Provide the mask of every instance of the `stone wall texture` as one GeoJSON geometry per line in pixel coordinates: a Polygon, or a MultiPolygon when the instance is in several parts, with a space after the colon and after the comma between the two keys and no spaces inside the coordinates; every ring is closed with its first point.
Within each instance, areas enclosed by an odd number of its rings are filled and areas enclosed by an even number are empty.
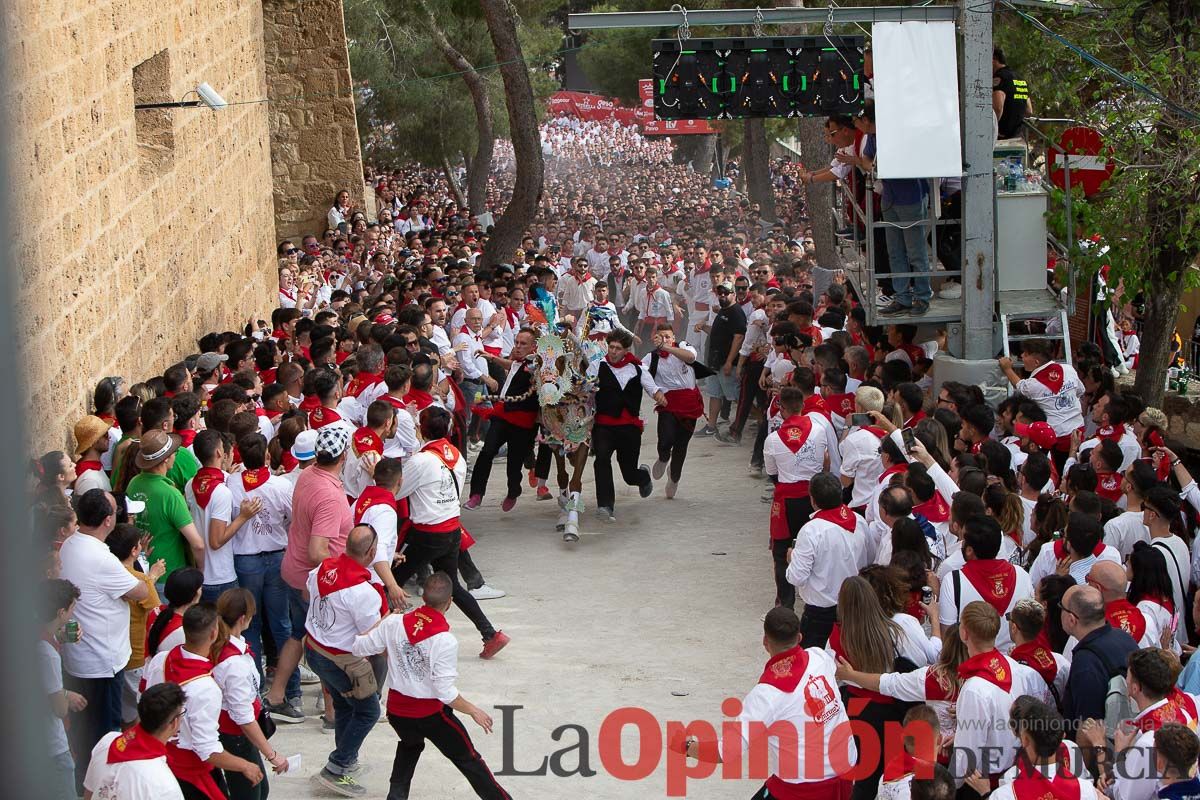
{"type": "Polygon", "coordinates": [[[312,233],[321,236],[327,224],[326,214],[339,190],[349,190],[357,208],[363,208],[363,174],[341,0],[265,0],[262,4],[267,87],[271,99],[270,130],[276,231],[280,239],[312,233]]]}
{"type": "Polygon", "coordinates": [[[14,139],[10,147],[18,324],[30,407],[30,447],[36,452],[69,444],[71,425],[89,409],[92,388],[103,375],[122,375],[129,383],[152,376],[196,349],[196,340],[206,331],[231,329],[251,314],[268,315],[275,301],[275,245],[271,127],[272,113],[283,113],[290,125],[277,151],[290,147],[283,189],[298,207],[314,205],[322,215],[343,172],[362,190],[358,154],[340,5],[306,1],[296,29],[313,28],[304,37],[326,44],[303,56],[311,69],[285,91],[283,66],[266,67],[262,0],[94,0],[85,4],[57,0],[15,0],[4,8],[9,74],[7,99],[14,139]],[[134,103],[181,100],[201,82],[210,83],[231,105],[217,113],[202,107],[135,112],[134,103]],[[276,93],[313,94],[308,102],[286,104],[278,112],[260,100],[267,98],[270,73],[276,93]],[[336,124],[329,97],[314,94],[343,93],[351,125],[336,124]],[[336,152],[336,159],[319,159],[321,150],[336,152]]]}

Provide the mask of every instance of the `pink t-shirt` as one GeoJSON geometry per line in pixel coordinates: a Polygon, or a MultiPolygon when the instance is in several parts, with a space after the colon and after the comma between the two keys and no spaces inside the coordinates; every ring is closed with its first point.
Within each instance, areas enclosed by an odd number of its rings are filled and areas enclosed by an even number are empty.
{"type": "Polygon", "coordinates": [[[336,557],[344,551],[349,531],[353,526],[353,515],[340,477],[314,466],[302,470],[293,493],[292,518],[288,533],[288,543],[281,567],[281,575],[288,585],[298,590],[305,589],[308,573],[318,565],[309,561],[308,552],[310,537],[315,536],[329,539],[329,556],[336,557]]]}

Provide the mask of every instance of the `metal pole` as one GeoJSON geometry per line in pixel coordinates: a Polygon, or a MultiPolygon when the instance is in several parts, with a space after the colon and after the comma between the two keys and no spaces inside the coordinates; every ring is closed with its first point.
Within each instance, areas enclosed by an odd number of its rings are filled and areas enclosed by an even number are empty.
{"type": "Polygon", "coordinates": [[[962,0],[963,13],[960,18],[963,40],[962,90],[964,101],[964,147],[965,163],[962,228],[963,242],[962,286],[963,310],[963,341],[961,351],[965,359],[982,360],[993,358],[995,294],[995,231],[993,162],[992,51],[993,16],[987,7],[981,9],[977,0],[962,0]]]}
{"type": "MultiPolygon", "coordinates": [[[[957,5],[935,6],[882,6],[850,8],[826,8],[700,9],[686,11],[686,21],[690,27],[704,26],[821,24],[830,21],[835,24],[918,21],[955,21],[959,13],[957,5]]],[[[572,31],[619,28],[673,28],[683,24],[685,17],[684,11],[659,11],[578,13],[568,15],[568,29],[572,31]]]]}

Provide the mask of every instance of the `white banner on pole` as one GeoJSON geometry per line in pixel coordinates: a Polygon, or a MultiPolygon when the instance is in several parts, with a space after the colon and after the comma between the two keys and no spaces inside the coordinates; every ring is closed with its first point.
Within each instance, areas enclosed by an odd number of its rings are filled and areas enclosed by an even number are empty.
{"type": "Polygon", "coordinates": [[[880,22],[873,25],[874,90],[877,133],[877,167],[879,177],[883,179],[949,177],[958,177],[962,175],[961,135],[955,25],[950,22],[880,22]]]}

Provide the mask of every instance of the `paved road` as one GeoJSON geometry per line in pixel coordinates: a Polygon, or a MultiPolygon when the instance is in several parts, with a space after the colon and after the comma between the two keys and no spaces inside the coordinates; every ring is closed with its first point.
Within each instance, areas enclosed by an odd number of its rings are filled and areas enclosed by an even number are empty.
{"type": "MultiPolygon", "coordinates": [[[[661,743],[666,721],[704,720],[720,725],[722,700],[743,695],[756,682],[766,658],[761,645],[761,616],[772,604],[774,595],[767,539],[768,506],[758,501],[764,483],[746,475],[749,444],[733,449],[707,439],[694,441],[677,498],[665,499],[662,481],[652,497],[642,500],[634,488],[618,487],[615,523],[595,519],[590,464],[587,477],[581,542],[567,546],[554,531],[557,503],[536,501],[530,489],[510,514],[502,514],[503,464],[497,464],[484,505],[463,518],[479,542],[472,554],[489,582],[508,591],[507,597],[482,604],[495,625],[512,636],[512,644],[490,663],[477,659],[480,642],[468,620],[455,609],[448,616],[460,643],[460,691],[494,715],[497,729],[489,737],[467,720],[474,742],[495,772],[534,771],[555,751],[571,749],[557,759],[561,770],[575,773],[580,767],[579,732],[569,729],[552,738],[559,726],[582,726],[587,735],[586,766],[595,776],[499,775],[498,779],[514,798],[616,800],[667,797],[667,771],[661,743]],[[612,765],[616,747],[602,747],[600,734],[605,717],[622,707],[645,709],[657,723],[647,727],[643,753],[649,775],[637,781],[614,778],[600,754],[612,765]],[[496,706],[523,706],[506,720],[496,706]],[[504,764],[505,740],[511,742],[509,765],[504,764]]],[[[289,798],[331,797],[311,781],[333,744],[315,715],[302,725],[281,725],[273,743],[283,755],[303,754],[302,776],[272,780],[272,795],[289,798]]],[[[412,788],[413,798],[473,798],[466,780],[431,746],[426,747],[412,788]]],[[[370,798],[385,798],[396,736],[382,721],[366,741],[361,757],[369,769],[361,778],[370,798]]],[[[748,798],[762,782],[713,779],[690,783],[689,798],[748,798]]],[[[629,726],[620,742],[626,764],[635,765],[639,759],[635,729],[629,726]]],[[[653,461],[653,421],[642,451],[647,464],[653,461]]],[[[313,712],[317,687],[306,687],[305,711],[313,712]]]]}

